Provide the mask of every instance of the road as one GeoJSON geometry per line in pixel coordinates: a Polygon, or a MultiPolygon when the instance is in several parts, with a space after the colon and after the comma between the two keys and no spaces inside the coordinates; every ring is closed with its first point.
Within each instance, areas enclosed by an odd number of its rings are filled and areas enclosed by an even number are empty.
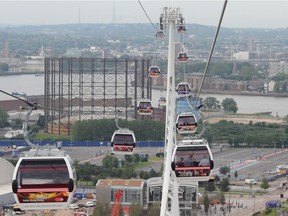
{"type": "MultiPolygon", "coordinates": [[[[259,181],[264,177],[272,176],[265,171],[269,170],[273,170],[277,165],[286,163],[288,150],[286,149],[249,148],[221,148],[216,146],[212,148],[215,165],[214,173],[219,174],[218,170],[222,166],[230,166],[231,170],[231,181],[235,181],[234,173],[237,169],[238,175],[238,183],[243,186],[233,186],[245,190],[249,190],[248,186],[243,185],[245,177],[253,178],[259,181]],[[260,159],[254,156],[262,154],[262,158],[260,159]]],[[[250,215],[254,210],[257,211],[265,208],[265,201],[276,199],[280,199],[280,195],[282,192],[287,200],[288,194],[287,190],[281,191],[278,189],[279,181],[275,181],[270,183],[272,187],[269,189],[271,194],[267,196],[256,196],[254,206],[254,198],[247,195],[243,197],[237,196],[226,197],[226,201],[230,199],[230,203],[243,203],[243,207],[239,207],[232,208],[230,213],[225,215],[237,216],[250,215]]],[[[72,160],[78,160],[82,163],[89,162],[100,166],[105,155],[110,153],[110,147],[65,147],[64,150],[71,156],[72,160]]],[[[147,154],[151,157],[154,157],[159,150],[158,148],[152,148],[149,147],[145,148],[137,148],[137,153],[142,154],[147,154]]],[[[142,168],[142,170],[149,170],[152,168],[159,171],[163,163],[163,159],[157,162],[156,161],[150,166],[142,168]]],[[[219,211],[220,206],[217,206],[217,214],[211,208],[211,215],[223,215],[223,212],[219,211]]],[[[58,210],[56,215],[68,215],[72,213],[72,210],[62,212],[58,210]]],[[[119,159],[124,158],[123,154],[115,156],[119,159]]],[[[12,156],[5,155],[6,159],[12,156]]],[[[281,181],[287,182],[286,178],[281,181]]],[[[260,186],[252,186],[258,188],[260,186]]],[[[198,215],[202,215],[200,211],[198,215]]]]}
{"type": "MultiPolygon", "coordinates": [[[[214,174],[219,175],[219,168],[222,166],[229,166],[231,171],[230,180],[235,180],[234,175],[236,169],[238,174],[237,180],[243,180],[246,178],[253,178],[258,181],[260,181],[264,177],[268,178],[272,175],[267,173],[267,170],[274,170],[276,166],[282,164],[286,164],[287,158],[288,149],[259,148],[222,148],[218,146],[211,147],[213,153],[214,163],[215,167],[213,171],[214,174]],[[262,159],[256,158],[256,156],[262,154],[262,159]]],[[[106,154],[110,153],[110,147],[64,147],[63,149],[68,153],[73,160],[77,160],[82,163],[89,162],[98,165],[102,165],[102,161],[106,154]]],[[[144,147],[142,148],[136,148],[136,153],[143,154],[147,154],[151,157],[155,157],[157,152],[161,150],[158,148],[144,147]]],[[[140,168],[143,170],[150,171],[152,167],[156,171],[160,170],[163,163],[163,160],[159,161],[154,161],[153,164],[146,167],[140,168]]],[[[12,154],[6,155],[3,157],[7,159],[12,159],[12,154]]],[[[114,155],[119,159],[123,159],[125,155],[114,155]]]]}

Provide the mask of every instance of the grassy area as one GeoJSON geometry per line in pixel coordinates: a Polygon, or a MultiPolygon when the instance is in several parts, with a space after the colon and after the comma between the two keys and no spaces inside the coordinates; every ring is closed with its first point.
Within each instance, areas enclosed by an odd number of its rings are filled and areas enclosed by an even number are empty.
{"type": "Polygon", "coordinates": [[[77,185],[86,185],[93,186],[93,182],[91,181],[84,181],[78,180],[77,183],[77,185]]]}
{"type": "Polygon", "coordinates": [[[39,140],[39,141],[42,140],[49,141],[49,140],[54,142],[54,139],[56,143],[58,141],[71,140],[71,136],[65,136],[61,135],[49,134],[43,132],[39,132],[35,134],[31,139],[36,141],[39,140]]]}
{"type": "Polygon", "coordinates": [[[153,162],[157,162],[162,161],[165,159],[163,158],[162,158],[154,156],[155,157],[151,157],[150,156],[149,161],[153,162]]]}
{"type": "Polygon", "coordinates": [[[135,169],[140,169],[144,167],[152,165],[153,163],[149,161],[145,162],[138,163],[135,165],[135,169]]]}

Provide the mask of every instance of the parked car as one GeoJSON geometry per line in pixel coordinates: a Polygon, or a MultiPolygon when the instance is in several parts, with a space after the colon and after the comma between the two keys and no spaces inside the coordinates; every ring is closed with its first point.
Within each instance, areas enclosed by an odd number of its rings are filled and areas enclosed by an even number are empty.
{"type": "Polygon", "coordinates": [[[18,215],[25,214],[25,210],[20,209],[20,207],[16,205],[13,207],[13,211],[15,215],[18,215]]]}
{"type": "Polygon", "coordinates": [[[220,200],[218,199],[213,199],[210,203],[211,205],[220,204],[220,200]]]}
{"type": "Polygon", "coordinates": [[[86,208],[88,206],[82,203],[80,203],[79,202],[78,207],[81,208],[85,207],[86,208]]]}
{"type": "Polygon", "coordinates": [[[76,204],[70,204],[69,208],[72,209],[78,209],[80,207],[76,204]]]}
{"type": "Polygon", "coordinates": [[[245,184],[257,184],[257,181],[253,179],[245,179],[245,184]]]}
{"type": "Polygon", "coordinates": [[[86,206],[89,207],[93,207],[97,204],[94,202],[88,201],[87,203],[86,201],[86,206]]]}
{"type": "Polygon", "coordinates": [[[274,170],[267,170],[267,173],[270,174],[275,174],[278,173],[274,170]]]}

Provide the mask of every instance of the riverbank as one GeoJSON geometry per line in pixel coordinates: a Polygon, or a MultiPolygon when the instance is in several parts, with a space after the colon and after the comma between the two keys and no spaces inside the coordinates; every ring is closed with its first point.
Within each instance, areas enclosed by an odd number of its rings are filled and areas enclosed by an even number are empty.
{"type": "MultiPolygon", "coordinates": [[[[242,92],[234,91],[223,91],[207,89],[202,89],[201,93],[202,93],[205,94],[211,94],[211,97],[213,97],[213,95],[220,95],[218,94],[225,95],[234,95],[251,96],[255,96],[272,97],[288,97],[288,93],[275,93],[271,92],[267,93],[258,92],[240,91],[242,92]]],[[[153,89],[156,89],[162,91],[166,91],[166,87],[160,86],[152,86],[153,89]]],[[[200,98],[201,96],[201,94],[200,93],[200,98]]]]}
{"type": "Polygon", "coordinates": [[[33,71],[31,72],[0,72],[0,76],[8,76],[23,75],[44,75],[44,71],[33,71]]]}
{"type": "Polygon", "coordinates": [[[250,122],[254,124],[256,123],[260,123],[264,122],[270,124],[277,124],[281,125],[286,124],[288,123],[284,121],[283,118],[271,116],[269,115],[247,114],[229,115],[225,114],[221,116],[213,116],[213,114],[209,114],[208,116],[206,112],[206,122],[213,123],[211,124],[216,123],[222,120],[229,121],[233,121],[234,123],[245,124],[249,124],[250,122]]]}
{"type": "MultiPolygon", "coordinates": [[[[222,91],[207,89],[202,89],[201,93],[210,95],[210,93],[212,98],[214,94],[215,95],[220,95],[218,94],[225,95],[231,95],[250,96],[277,97],[288,97],[288,93],[275,93],[271,92],[265,93],[259,92],[241,91],[242,92],[234,91],[222,91]]],[[[0,77],[2,76],[6,76],[25,75],[36,75],[34,76],[44,75],[44,71],[33,71],[29,72],[0,72],[0,77]]],[[[166,91],[166,87],[153,85],[152,88],[156,90],[165,91],[166,91]]],[[[201,96],[201,94],[200,93],[200,98],[201,96]]]]}

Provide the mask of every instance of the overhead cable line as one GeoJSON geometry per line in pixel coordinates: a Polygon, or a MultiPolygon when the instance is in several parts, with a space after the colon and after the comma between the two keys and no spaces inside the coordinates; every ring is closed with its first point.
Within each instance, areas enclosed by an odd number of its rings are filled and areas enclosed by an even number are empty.
{"type": "Polygon", "coordinates": [[[157,27],[155,26],[146,12],[145,8],[143,6],[140,1],[141,0],[138,0],[138,2],[140,5],[143,11],[150,22],[155,30],[157,31],[157,27]]]}
{"type": "Polygon", "coordinates": [[[196,99],[196,105],[198,100],[199,100],[199,96],[201,92],[204,82],[204,80],[206,76],[210,63],[211,59],[214,49],[216,42],[220,29],[222,21],[225,11],[228,0],[225,0],[222,11],[220,19],[218,25],[216,33],[211,48],[208,59],[207,64],[206,64],[203,76],[198,93],[196,99]]]}

